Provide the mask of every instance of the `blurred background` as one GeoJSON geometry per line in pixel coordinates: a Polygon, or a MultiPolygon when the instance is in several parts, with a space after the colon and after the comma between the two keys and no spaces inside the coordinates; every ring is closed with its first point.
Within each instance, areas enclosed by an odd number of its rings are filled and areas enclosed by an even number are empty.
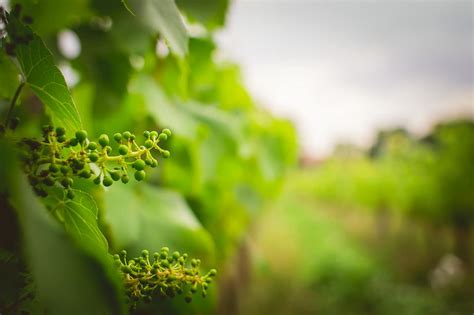
{"type": "Polygon", "coordinates": [[[300,166],[289,174],[282,193],[253,225],[242,255],[249,255],[250,266],[238,286],[247,285],[240,295],[239,314],[468,314],[474,310],[473,254],[474,183],[473,1],[284,1],[240,0],[233,3],[229,10],[226,27],[216,36],[222,50],[218,57],[230,57],[241,65],[244,81],[251,92],[266,109],[292,121],[298,132],[300,166]]]}
{"type": "MultiPolygon", "coordinates": [[[[173,154],[139,186],[117,184],[104,191],[84,185],[83,189],[95,196],[100,209],[99,221],[113,253],[125,248],[131,255],[138,255],[144,247],[152,252],[166,246],[201,258],[204,268],[218,267],[218,285],[206,300],[198,297],[189,305],[178,299],[138,306],[137,314],[224,314],[228,315],[357,314],[471,314],[474,310],[474,188],[473,1],[442,1],[204,0],[176,0],[176,4],[184,18],[190,36],[187,55],[179,51],[159,31],[129,13],[119,0],[21,0],[25,12],[34,16],[33,28],[51,49],[73,93],[84,126],[91,137],[127,130],[141,134],[143,130],[170,128],[174,134],[165,146],[173,154]]],[[[22,95],[20,135],[37,136],[40,125],[48,121],[38,99],[27,90],[22,95]]],[[[18,83],[12,79],[0,89],[0,104],[4,110],[18,83]]],[[[127,1],[133,4],[152,0],[127,1]]]]}

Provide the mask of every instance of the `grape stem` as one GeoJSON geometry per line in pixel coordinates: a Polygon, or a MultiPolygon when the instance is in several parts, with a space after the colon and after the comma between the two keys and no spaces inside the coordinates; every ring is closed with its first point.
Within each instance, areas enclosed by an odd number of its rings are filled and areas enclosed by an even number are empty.
{"type": "Polygon", "coordinates": [[[17,88],[10,104],[6,117],[4,124],[5,127],[8,127],[8,124],[11,118],[11,117],[13,110],[14,107],[20,94],[22,89],[25,84],[23,80],[17,88]]]}

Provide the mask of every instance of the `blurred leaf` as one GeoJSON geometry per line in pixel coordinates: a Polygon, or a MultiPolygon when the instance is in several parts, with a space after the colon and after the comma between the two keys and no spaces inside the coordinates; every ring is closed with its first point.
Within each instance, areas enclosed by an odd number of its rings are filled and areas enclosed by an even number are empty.
{"type": "Polygon", "coordinates": [[[194,0],[176,0],[177,4],[186,14],[191,21],[197,21],[212,29],[218,27],[224,26],[226,15],[227,9],[229,5],[229,0],[202,0],[198,1],[194,0]]]}
{"type": "Polygon", "coordinates": [[[89,9],[89,2],[92,0],[70,0],[66,1],[48,0],[16,0],[11,3],[18,3],[22,4],[24,14],[29,15],[34,17],[34,21],[33,26],[36,32],[42,36],[46,36],[77,24],[92,15],[89,9]]]}
{"type": "Polygon", "coordinates": [[[217,133],[236,140],[240,137],[241,121],[237,118],[229,113],[214,107],[202,105],[195,102],[191,102],[184,104],[168,99],[159,86],[154,82],[152,78],[145,76],[139,76],[131,85],[132,90],[143,95],[150,114],[155,118],[160,125],[171,128],[175,134],[187,139],[196,139],[201,136],[205,129],[209,129],[209,131],[217,133]]]}
{"type": "MultiPolygon", "coordinates": [[[[71,132],[82,128],[80,117],[62,73],[56,66],[52,55],[45,45],[41,38],[33,33],[33,39],[26,44],[21,44],[16,47],[15,51],[22,71],[27,84],[44,104],[49,110],[56,125],[63,126],[71,132]]],[[[10,17],[9,27],[23,27],[19,22],[10,17]]]]}
{"type": "Polygon", "coordinates": [[[172,51],[179,56],[182,57],[188,52],[188,39],[187,32],[180,13],[176,5],[174,0],[130,0],[129,4],[133,11],[141,21],[154,31],[162,34],[170,46],[172,51]]]}
{"type": "Polygon", "coordinates": [[[179,193],[154,187],[143,183],[135,187],[128,187],[119,184],[111,188],[105,196],[106,210],[106,218],[111,227],[113,236],[113,242],[116,248],[126,248],[136,255],[145,248],[151,251],[158,251],[164,246],[168,246],[173,250],[184,251],[196,257],[201,257],[206,266],[214,261],[214,246],[211,238],[207,231],[203,228],[179,193]]]}
{"type": "Polygon", "coordinates": [[[0,142],[0,177],[9,183],[9,190],[12,204],[17,211],[23,232],[24,251],[36,284],[38,296],[51,314],[123,314],[121,283],[112,261],[106,255],[100,256],[91,256],[78,244],[73,241],[52,217],[34,194],[24,175],[20,172],[12,149],[0,142]]]}

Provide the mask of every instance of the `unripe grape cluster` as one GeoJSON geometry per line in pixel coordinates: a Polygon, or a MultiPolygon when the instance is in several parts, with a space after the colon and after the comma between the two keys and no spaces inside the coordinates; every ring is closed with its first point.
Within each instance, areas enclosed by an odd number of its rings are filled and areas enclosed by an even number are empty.
{"type": "Polygon", "coordinates": [[[154,297],[172,298],[178,295],[184,295],[187,303],[191,302],[193,296],[199,289],[203,297],[207,296],[208,287],[217,273],[215,269],[212,269],[204,275],[200,275],[199,267],[200,263],[200,259],[193,259],[188,263],[188,255],[177,252],[170,253],[168,247],[163,247],[160,252],[156,252],[150,257],[148,250],[143,250],[140,257],[131,259],[127,259],[127,252],[123,251],[119,254],[113,255],[116,265],[122,273],[128,302],[134,307],[138,301],[142,300],[146,303],[151,302],[154,297]]]}
{"type": "Polygon", "coordinates": [[[58,185],[66,190],[66,196],[71,199],[75,196],[71,189],[75,176],[87,179],[92,179],[95,184],[101,184],[106,187],[111,186],[116,180],[126,184],[130,181],[129,171],[132,170],[135,180],[140,181],[146,178],[146,167],[155,168],[159,163],[153,155],[151,151],[157,151],[162,157],[166,158],[170,157],[170,152],[161,148],[158,142],[167,140],[171,133],[170,129],[163,129],[161,133],[154,131],[145,131],[143,135],[144,145],[137,144],[137,137],[129,131],[114,134],[113,139],[118,145],[117,154],[113,155],[112,151],[111,142],[108,135],[102,133],[96,142],[90,140],[86,131],[82,130],[76,132],[75,137],[67,138],[65,129],[61,127],[55,128],[48,125],[43,127],[43,139],[39,140],[29,139],[24,139],[20,142],[24,147],[22,158],[25,170],[36,193],[40,196],[47,196],[48,187],[58,185]]]}

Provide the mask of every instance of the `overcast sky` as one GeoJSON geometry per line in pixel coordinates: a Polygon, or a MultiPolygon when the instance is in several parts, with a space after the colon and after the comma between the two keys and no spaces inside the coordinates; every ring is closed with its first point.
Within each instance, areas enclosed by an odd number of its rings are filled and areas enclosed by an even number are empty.
{"type": "Polygon", "coordinates": [[[237,0],[231,5],[226,28],[216,37],[225,56],[241,64],[245,82],[257,100],[276,114],[290,118],[297,125],[303,150],[317,156],[326,156],[337,142],[350,141],[366,146],[372,139],[377,129],[402,125],[417,133],[425,132],[433,121],[462,114],[474,115],[473,88],[473,1],[367,1],[237,0]]]}

